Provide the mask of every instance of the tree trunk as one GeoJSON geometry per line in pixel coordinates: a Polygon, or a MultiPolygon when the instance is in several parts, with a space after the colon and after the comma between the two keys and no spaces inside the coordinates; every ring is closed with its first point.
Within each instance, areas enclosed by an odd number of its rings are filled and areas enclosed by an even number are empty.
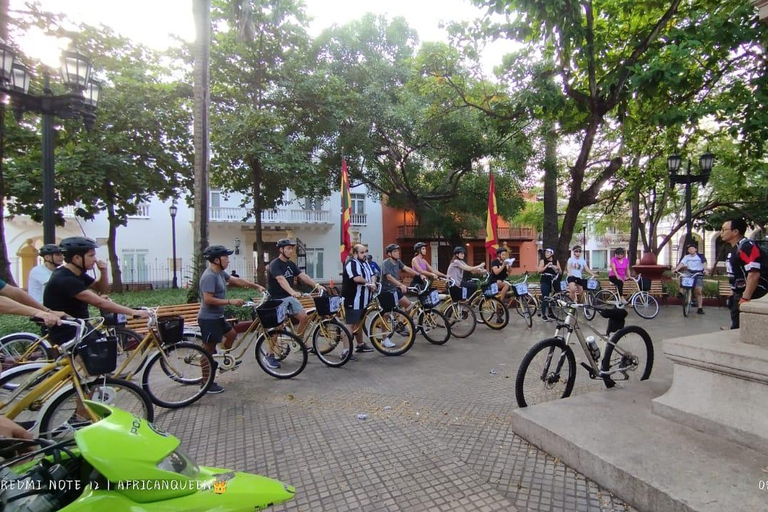
{"type": "Polygon", "coordinates": [[[256,246],[256,250],[257,256],[256,260],[257,266],[255,270],[254,280],[262,285],[266,285],[266,265],[263,260],[264,248],[264,244],[262,234],[262,221],[261,217],[262,205],[261,185],[263,178],[263,169],[259,160],[255,160],[251,162],[252,176],[252,184],[253,208],[255,226],[256,246]]]}
{"type": "MultiPolygon", "coordinates": [[[[195,64],[194,70],[194,249],[196,254],[201,254],[208,245],[209,229],[209,218],[208,181],[210,158],[209,121],[210,91],[209,85],[210,45],[211,37],[210,0],[193,0],[193,11],[196,29],[196,39],[194,45],[195,64]]],[[[204,260],[199,258],[196,270],[201,273],[204,269],[204,260]]]]}
{"type": "MultiPolygon", "coordinates": [[[[556,248],[558,241],[557,183],[558,178],[557,159],[557,147],[558,135],[553,122],[547,122],[544,128],[545,147],[544,170],[544,195],[543,199],[544,205],[543,232],[543,244],[544,248],[556,248]]],[[[560,254],[555,254],[555,258],[559,260],[560,254]]]]}
{"type": "Polygon", "coordinates": [[[114,205],[110,201],[107,205],[107,209],[109,225],[109,232],[107,244],[112,276],[112,283],[111,288],[112,292],[119,293],[123,291],[122,276],[116,249],[116,232],[119,225],[118,219],[114,216],[114,205]]]}
{"type": "Polygon", "coordinates": [[[638,244],[639,232],[641,228],[640,217],[640,182],[638,181],[635,185],[632,198],[630,237],[627,257],[631,266],[637,264],[636,257],[638,244]]]}
{"type": "MultiPolygon", "coordinates": [[[[4,151],[5,117],[5,103],[0,101],[0,278],[15,286],[16,284],[11,271],[10,262],[8,255],[4,226],[4,202],[6,194],[5,192],[3,163],[4,151]]],[[[9,0],[0,0],[0,38],[8,42],[8,22],[9,0]]],[[[0,94],[1,101],[4,95],[0,94]]]]}

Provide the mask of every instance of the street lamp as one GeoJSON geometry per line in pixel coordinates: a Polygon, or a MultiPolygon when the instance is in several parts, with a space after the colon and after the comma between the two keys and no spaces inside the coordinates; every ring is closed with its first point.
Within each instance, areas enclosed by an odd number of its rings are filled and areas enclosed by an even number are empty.
{"type": "MultiPolygon", "coordinates": [[[[689,158],[686,173],[685,175],[678,174],[682,161],[680,155],[674,154],[668,157],[667,161],[667,165],[670,176],[670,185],[681,184],[685,184],[686,214],[686,227],[685,246],[692,243],[692,229],[691,184],[696,183],[700,183],[705,186],[709,180],[711,171],[714,163],[715,155],[708,151],[699,157],[699,163],[700,173],[695,175],[691,173],[692,164],[689,158]]],[[[683,254],[686,252],[684,246],[683,254]]]]}
{"type": "Polygon", "coordinates": [[[173,268],[172,289],[178,289],[177,275],[176,252],[176,233],[175,220],[178,210],[177,206],[173,204],[169,207],[169,211],[172,221],[172,252],[173,268]]]}
{"type": "Polygon", "coordinates": [[[16,53],[4,41],[0,40],[0,91],[10,97],[10,107],[15,110],[17,121],[24,112],[34,112],[42,115],[42,155],[43,185],[42,189],[44,244],[55,244],[55,227],[54,206],[55,202],[53,128],[53,116],[65,119],[81,117],[87,130],[93,128],[101,85],[91,80],[91,63],[85,56],[74,50],[64,51],[61,58],[61,76],[70,93],[54,96],[50,88],[49,77],[46,71],[43,78],[43,95],[39,96],[28,93],[32,76],[23,65],[16,61],[16,53]]]}
{"type": "Polygon", "coordinates": [[[236,237],[234,240],[234,244],[235,250],[234,254],[237,255],[241,254],[240,253],[239,249],[241,244],[241,241],[239,237],[236,237]]]}

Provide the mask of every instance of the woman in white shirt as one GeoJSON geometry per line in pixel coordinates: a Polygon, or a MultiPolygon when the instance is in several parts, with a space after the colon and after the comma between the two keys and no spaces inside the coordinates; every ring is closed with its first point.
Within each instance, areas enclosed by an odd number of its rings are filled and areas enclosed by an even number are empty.
{"type": "Polygon", "coordinates": [[[585,259],[581,256],[582,252],[581,246],[573,246],[572,255],[567,261],[567,269],[568,275],[567,280],[569,293],[573,301],[577,301],[579,296],[583,293],[583,290],[586,286],[586,280],[582,278],[584,269],[593,277],[595,276],[594,272],[590,269],[585,259]]]}

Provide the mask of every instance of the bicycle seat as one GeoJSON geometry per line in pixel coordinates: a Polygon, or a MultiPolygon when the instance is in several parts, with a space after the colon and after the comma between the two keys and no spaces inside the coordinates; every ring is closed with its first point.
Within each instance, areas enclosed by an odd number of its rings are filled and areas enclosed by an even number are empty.
{"type": "Polygon", "coordinates": [[[305,310],[307,315],[311,315],[316,311],[316,307],[310,307],[305,310]]]}

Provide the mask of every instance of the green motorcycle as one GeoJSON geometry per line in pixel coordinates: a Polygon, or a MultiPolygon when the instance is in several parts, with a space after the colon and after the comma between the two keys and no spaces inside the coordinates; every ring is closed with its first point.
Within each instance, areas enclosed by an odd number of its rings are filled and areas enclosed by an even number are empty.
{"type": "Polygon", "coordinates": [[[266,477],[223,469],[199,466],[179,449],[180,441],[145,420],[100,403],[88,401],[88,405],[102,420],[76,431],[73,439],[36,440],[0,439],[0,511],[79,512],[98,510],[121,511],[246,511],[261,510],[290,500],[296,495],[293,487],[266,477]]]}

